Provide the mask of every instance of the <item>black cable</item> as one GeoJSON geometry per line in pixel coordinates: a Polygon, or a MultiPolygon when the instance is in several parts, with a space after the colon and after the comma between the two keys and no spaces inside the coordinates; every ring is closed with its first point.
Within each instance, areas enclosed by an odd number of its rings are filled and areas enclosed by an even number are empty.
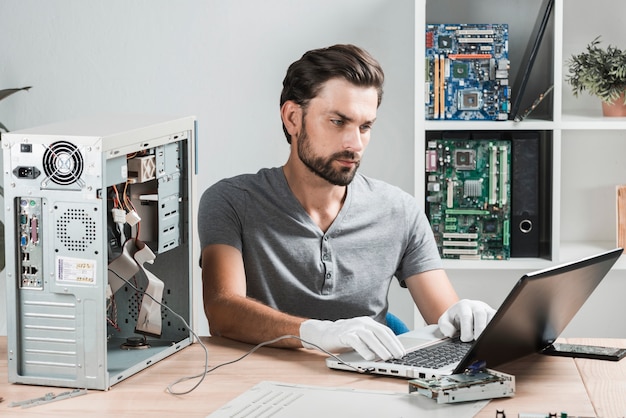
{"type": "Polygon", "coordinates": [[[168,306],[155,299],[153,296],[140,289],[111,269],[107,269],[139,293],[149,296],[152,300],[168,310],[183,322],[203,349],[205,354],[204,371],[195,375],[183,377],[169,384],[166,389],[171,395],[184,395],[189,393],[196,389],[203,381],[206,375],[224,366],[236,363],[244,359],[255,352],[262,347],[273,344],[284,339],[296,339],[312,346],[358,372],[365,374],[370,373],[372,369],[365,369],[345,362],[336,355],[323,348],[318,345],[305,340],[298,336],[292,335],[284,335],[258,344],[238,358],[217,365],[211,368],[208,367],[208,349],[182,316],[175,312],[168,306]],[[175,392],[172,388],[176,385],[192,379],[199,379],[197,383],[188,390],[181,392],[175,392]]]}
{"type": "Polygon", "coordinates": [[[242,360],[259,349],[264,346],[273,344],[279,341],[286,339],[296,339],[312,346],[335,359],[336,360],[341,362],[351,368],[360,373],[368,373],[371,371],[368,369],[364,369],[344,362],[336,355],[317,345],[305,340],[300,337],[293,335],[283,335],[271,340],[260,343],[244,354],[238,358],[234,360],[228,361],[217,365],[208,370],[207,373],[209,373],[223,366],[235,363],[242,360]]]}
{"type": "Polygon", "coordinates": [[[173,310],[168,306],[157,300],[151,295],[138,288],[128,280],[124,278],[111,269],[107,269],[131,287],[137,292],[146,295],[162,307],[166,309],[176,317],[179,318],[204,350],[205,357],[204,368],[204,373],[193,376],[182,378],[167,386],[167,391],[174,395],[181,395],[188,394],[200,385],[207,373],[208,367],[208,350],[201,340],[184,318],[173,310]],[[199,381],[189,390],[182,392],[177,392],[173,391],[172,387],[180,382],[190,380],[195,378],[199,378],[199,381]]]}

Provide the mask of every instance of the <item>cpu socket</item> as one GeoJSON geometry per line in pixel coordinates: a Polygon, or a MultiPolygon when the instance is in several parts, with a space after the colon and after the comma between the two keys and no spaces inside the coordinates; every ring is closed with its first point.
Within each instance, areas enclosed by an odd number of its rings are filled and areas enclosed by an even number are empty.
{"type": "Polygon", "coordinates": [[[462,90],[458,93],[459,95],[458,106],[460,110],[480,110],[481,106],[482,99],[482,95],[480,91],[476,90],[462,90]]]}
{"type": "Polygon", "coordinates": [[[454,151],[454,165],[457,170],[476,170],[476,154],[475,150],[471,149],[464,150],[460,149],[454,151]]]}

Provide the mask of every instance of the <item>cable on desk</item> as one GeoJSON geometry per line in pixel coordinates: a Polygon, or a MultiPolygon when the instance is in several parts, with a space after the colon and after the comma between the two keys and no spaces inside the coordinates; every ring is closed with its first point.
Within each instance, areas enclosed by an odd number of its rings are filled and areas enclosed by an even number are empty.
{"type": "Polygon", "coordinates": [[[236,359],[219,364],[207,370],[206,373],[209,373],[221,367],[232,364],[242,360],[259,349],[264,346],[273,344],[279,341],[286,339],[296,339],[302,342],[309,344],[314,347],[337,360],[342,362],[356,371],[362,373],[367,373],[371,370],[361,368],[344,362],[336,355],[324,349],[317,345],[305,340],[300,337],[293,335],[283,335],[271,340],[260,343],[244,354],[236,359]]]}
{"type": "Polygon", "coordinates": [[[349,367],[360,373],[369,373],[371,370],[352,365],[341,360],[338,356],[315,344],[305,340],[298,336],[292,335],[284,335],[268,341],[263,342],[258,344],[238,358],[230,361],[219,364],[209,369],[208,364],[208,349],[182,316],[177,313],[168,306],[155,299],[153,296],[141,290],[129,281],[122,277],[114,271],[109,269],[113,273],[136,291],[149,297],[158,304],[166,309],[182,321],[185,326],[187,327],[203,349],[205,354],[204,371],[195,375],[183,377],[169,384],[166,388],[167,392],[173,395],[184,395],[189,393],[196,389],[203,381],[206,375],[221,367],[239,362],[259,349],[264,346],[270,345],[285,339],[295,339],[308,344],[337,360],[349,367]],[[174,391],[173,387],[181,383],[193,379],[199,379],[197,383],[188,390],[179,392],[174,391]]]}
{"type": "Polygon", "coordinates": [[[201,340],[184,318],[168,306],[157,300],[151,295],[138,288],[128,280],[122,277],[114,271],[110,269],[107,270],[112,273],[142,295],[146,295],[162,307],[166,309],[176,317],[181,320],[202,348],[205,356],[204,367],[204,372],[196,375],[182,378],[174,382],[167,386],[166,390],[173,395],[181,395],[188,394],[200,385],[208,372],[208,350],[201,340]],[[173,391],[172,387],[177,384],[197,377],[199,380],[196,384],[186,391],[178,392],[173,391]]]}
{"type": "MultiPolygon", "coordinates": [[[[206,375],[224,366],[236,363],[242,360],[264,346],[270,345],[285,339],[296,339],[311,345],[328,355],[339,361],[342,361],[338,356],[320,347],[319,346],[294,335],[283,335],[271,340],[263,342],[258,344],[238,358],[217,365],[209,369],[205,366],[205,372],[193,376],[183,377],[168,385],[167,390],[170,394],[178,395],[187,394],[197,388],[206,375]],[[201,380],[197,384],[187,391],[183,392],[175,392],[171,389],[176,385],[185,381],[201,377],[201,380]]],[[[372,369],[365,369],[343,362],[345,364],[360,373],[369,373],[372,369]]]]}

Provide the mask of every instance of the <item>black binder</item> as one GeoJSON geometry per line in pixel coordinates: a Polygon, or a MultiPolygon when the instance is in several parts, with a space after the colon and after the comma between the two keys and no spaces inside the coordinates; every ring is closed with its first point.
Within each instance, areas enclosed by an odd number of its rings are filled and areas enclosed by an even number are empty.
{"type": "Polygon", "coordinates": [[[511,257],[540,257],[540,236],[542,218],[540,208],[540,138],[538,132],[512,132],[511,174],[511,240],[510,253],[511,257]]]}

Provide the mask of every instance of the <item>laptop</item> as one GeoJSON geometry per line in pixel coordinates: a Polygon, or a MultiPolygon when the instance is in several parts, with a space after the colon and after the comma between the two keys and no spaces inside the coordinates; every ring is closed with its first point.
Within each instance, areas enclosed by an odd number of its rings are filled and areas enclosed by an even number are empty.
{"type": "Polygon", "coordinates": [[[357,352],[348,352],[325,359],[328,368],[410,378],[428,378],[460,373],[477,366],[493,368],[533,353],[539,353],[549,349],[622,254],[622,247],[586,258],[526,274],[517,282],[481,335],[473,342],[463,343],[457,338],[445,338],[433,325],[398,336],[409,354],[402,359],[366,361],[357,352]],[[448,361],[440,361],[438,351],[451,348],[458,352],[448,361]],[[410,359],[427,350],[426,360],[416,361],[410,359]],[[432,364],[434,358],[438,364],[432,364]]]}

